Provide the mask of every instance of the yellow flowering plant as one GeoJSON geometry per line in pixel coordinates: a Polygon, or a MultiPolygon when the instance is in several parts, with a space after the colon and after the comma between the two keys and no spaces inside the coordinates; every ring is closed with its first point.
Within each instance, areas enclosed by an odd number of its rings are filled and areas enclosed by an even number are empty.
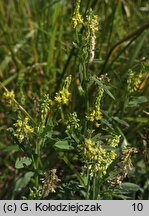
{"type": "Polygon", "coordinates": [[[31,127],[28,123],[29,119],[26,117],[25,119],[21,120],[16,120],[18,121],[14,124],[15,128],[15,132],[14,136],[17,138],[20,143],[21,143],[23,142],[25,138],[29,138],[27,137],[34,132],[34,128],[31,127]]]}
{"type": "Polygon", "coordinates": [[[142,81],[143,76],[142,72],[136,73],[132,72],[134,71],[129,71],[129,76],[127,81],[128,85],[128,91],[131,93],[138,91],[139,91],[139,88],[142,81]]]}
{"type": "Polygon", "coordinates": [[[83,24],[82,14],[81,16],[79,9],[80,11],[80,4],[81,0],[77,0],[75,5],[75,9],[73,13],[72,20],[72,24],[73,28],[76,28],[79,24],[83,24]]]}
{"type": "Polygon", "coordinates": [[[70,76],[66,78],[65,81],[65,82],[63,87],[61,91],[60,89],[60,91],[56,93],[56,95],[54,99],[54,101],[61,105],[65,104],[67,105],[69,103],[71,94],[69,91],[69,89],[71,82],[71,76],[70,76]]]}

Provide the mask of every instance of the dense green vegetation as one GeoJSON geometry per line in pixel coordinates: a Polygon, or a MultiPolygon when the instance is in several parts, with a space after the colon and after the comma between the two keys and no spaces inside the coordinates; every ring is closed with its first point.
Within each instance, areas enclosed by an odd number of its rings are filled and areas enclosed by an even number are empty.
{"type": "Polygon", "coordinates": [[[147,0],[126,1],[120,0],[88,0],[84,1],[52,0],[0,0],[0,7],[0,129],[0,199],[149,199],[149,83],[149,4],[147,0]]]}

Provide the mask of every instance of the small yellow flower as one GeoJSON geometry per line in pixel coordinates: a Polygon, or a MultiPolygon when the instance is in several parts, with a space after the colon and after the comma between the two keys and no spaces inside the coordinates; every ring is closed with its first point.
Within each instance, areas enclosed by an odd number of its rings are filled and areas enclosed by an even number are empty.
{"type": "Polygon", "coordinates": [[[15,97],[14,91],[12,90],[4,93],[4,97],[7,99],[14,99],[15,97]]]}
{"type": "Polygon", "coordinates": [[[88,115],[86,115],[86,119],[91,122],[94,122],[94,117],[92,113],[88,115]]]}
{"type": "Polygon", "coordinates": [[[116,158],[116,154],[114,150],[112,150],[110,154],[112,160],[114,160],[116,158]]]}
{"type": "Polygon", "coordinates": [[[120,141],[121,135],[114,135],[114,137],[113,138],[108,141],[110,142],[108,142],[110,146],[115,147],[117,147],[120,141]]]}
{"type": "Polygon", "coordinates": [[[100,110],[96,110],[95,116],[95,120],[97,120],[97,121],[102,119],[102,114],[100,110]]]}
{"type": "Polygon", "coordinates": [[[104,149],[100,146],[99,149],[101,155],[105,156],[106,154],[106,150],[104,149]]]}
{"type": "Polygon", "coordinates": [[[95,122],[95,126],[98,127],[101,125],[97,122],[102,119],[102,114],[100,110],[98,109],[100,108],[96,109],[95,107],[95,111],[94,109],[90,114],[86,115],[86,117],[87,121],[94,122],[95,122]]]}
{"type": "Polygon", "coordinates": [[[63,87],[62,90],[61,89],[58,93],[57,91],[56,95],[54,99],[55,101],[56,102],[61,105],[65,104],[67,105],[70,99],[71,94],[68,89],[69,89],[69,87],[71,83],[71,76],[68,77],[67,76],[63,87]]]}
{"type": "Polygon", "coordinates": [[[103,118],[102,115],[100,108],[100,102],[103,95],[104,90],[102,89],[100,89],[96,98],[94,106],[94,110],[93,108],[90,113],[85,116],[87,120],[87,121],[92,122],[94,122],[94,125],[98,128],[100,125],[101,124],[97,121],[99,121],[103,118]]]}
{"type": "Polygon", "coordinates": [[[4,92],[3,97],[8,101],[9,105],[13,105],[12,104],[15,98],[15,95],[13,90],[6,92],[4,92]]]}
{"type": "Polygon", "coordinates": [[[68,104],[69,100],[66,95],[62,95],[61,99],[63,104],[68,104]]]}
{"type": "Polygon", "coordinates": [[[24,132],[27,134],[28,133],[33,133],[34,131],[35,130],[28,125],[27,124],[24,128],[24,132]]]}
{"type": "Polygon", "coordinates": [[[20,143],[23,142],[23,140],[29,136],[30,134],[34,132],[34,128],[31,127],[31,125],[30,127],[28,123],[29,119],[27,117],[23,120],[17,120],[17,121],[14,125],[16,129],[15,138],[16,136],[20,143]]]}
{"type": "Polygon", "coordinates": [[[55,100],[56,102],[61,103],[62,101],[61,96],[57,93],[56,92],[55,100]]]}
{"type": "Polygon", "coordinates": [[[108,151],[91,139],[85,139],[85,140],[84,144],[80,145],[78,145],[79,150],[81,154],[82,159],[85,164],[84,167],[84,169],[89,169],[90,171],[90,175],[93,176],[93,174],[98,172],[101,176],[105,175],[107,170],[109,166],[113,161],[116,157],[116,154],[114,150],[110,151],[108,151]]]}

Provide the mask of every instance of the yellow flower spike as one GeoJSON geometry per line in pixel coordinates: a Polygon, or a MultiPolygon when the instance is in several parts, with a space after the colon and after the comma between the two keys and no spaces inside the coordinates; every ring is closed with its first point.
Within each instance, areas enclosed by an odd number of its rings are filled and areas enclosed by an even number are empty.
{"type": "Polygon", "coordinates": [[[143,75],[142,72],[136,73],[135,73],[132,71],[130,71],[129,74],[128,81],[127,79],[128,89],[130,92],[131,93],[138,91],[140,88],[140,87],[142,80],[143,75]]]}
{"type": "Polygon", "coordinates": [[[113,161],[116,157],[117,155],[115,152],[115,150],[110,151],[110,152],[103,148],[102,145],[100,145],[96,143],[91,139],[85,139],[84,145],[83,143],[81,148],[79,149],[82,156],[82,159],[84,163],[84,169],[87,169],[90,165],[90,174],[92,177],[95,173],[99,173],[102,176],[106,174],[106,170],[107,170],[109,166],[113,161]]]}
{"type": "Polygon", "coordinates": [[[106,150],[101,147],[100,146],[100,150],[99,148],[101,155],[105,156],[106,154],[106,150]]]}
{"type": "Polygon", "coordinates": [[[99,91],[94,104],[94,109],[88,114],[86,116],[87,121],[92,122],[94,122],[94,125],[97,127],[101,126],[100,125],[100,124],[101,123],[97,122],[103,118],[102,113],[100,109],[100,104],[101,98],[103,95],[104,90],[103,89],[99,89],[99,91]]]}
{"type": "Polygon", "coordinates": [[[111,139],[113,140],[110,139],[108,143],[111,145],[109,146],[116,147],[117,147],[120,141],[121,135],[116,135],[111,139]]]}
{"type": "Polygon", "coordinates": [[[16,120],[18,121],[14,124],[16,131],[14,135],[18,140],[21,144],[26,137],[27,139],[29,135],[34,132],[34,128],[31,127],[28,123],[29,120],[27,116],[24,120],[16,120]]]}
{"type": "Polygon", "coordinates": [[[97,121],[102,119],[102,114],[100,110],[96,110],[95,117],[95,118],[97,121]]]}
{"type": "Polygon", "coordinates": [[[86,44],[88,44],[89,50],[88,49],[89,57],[89,63],[92,63],[94,59],[95,53],[96,37],[96,33],[98,30],[99,23],[98,20],[98,16],[94,15],[92,10],[90,10],[92,9],[88,10],[86,17],[86,21],[85,21],[84,25],[86,29],[85,40],[86,38],[86,44]]]}
{"type": "Polygon", "coordinates": [[[15,97],[14,91],[12,90],[8,92],[4,92],[4,97],[7,99],[14,99],[15,97]]]}
{"type": "Polygon", "coordinates": [[[12,105],[14,98],[15,100],[15,95],[13,90],[6,92],[4,92],[3,97],[7,100],[9,105],[12,105]]]}
{"type": "Polygon", "coordinates": [[[114,160],[116,158],[116,154],[114,150],[112,150],[110,154],[112,160],[114,160]]]}
{"type": "Polygon", "coordinates": [[[56,93],[56,95],[54,99],[55,101],[56,102],[61,105],[65,104],[69,104],[68,103],[70,99],[71,94],[68,89],[71,83],[71,76],[67,77],[66,77],[64,85],[62,89],[61,91],[60,89],[60,91],[56,93]]]}
{"type": "Polygon", "coordinates": [[[76,28],[79,24],[83,24],[83,20],[81,15],[79,11],[80,9],[80,0],[77,0],[74,12],[72,18],[71,22],[72,20],[72,24],[73,28],[76,28]]]}

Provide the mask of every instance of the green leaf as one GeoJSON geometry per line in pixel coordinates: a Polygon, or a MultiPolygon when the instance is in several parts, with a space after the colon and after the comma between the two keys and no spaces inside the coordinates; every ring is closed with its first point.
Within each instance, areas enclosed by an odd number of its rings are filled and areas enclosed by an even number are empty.
{"type": "Polygon", "coordinates": [[[101,119],[101,123],[106,125],[110,128],[113,129],[112,124],[111,124],[105,119],[101,119]]]}
{"type": "Polygon", "coordinates": [[[110,97],[114,100],[115,100],[115,98],[111,92],[110,92],[108,88],[110,87],[104,85],[103,88],[110,97]]]}
{"type": "Polygon", "coordinates": [[[17,145],[13,145],[7,146],[2,145],[1,147],[0,145],[0,150],[7,152],[14,151],[19,151],[19,147],[17,145]]]}
{"type": "Polygon", "coordinates": [[[75,133],[72,132],[71,135],[73,139],[74,139],[77,144],[81,143],[80,142],[80,141],[75,133]]]}
{"type": "Polygon", "coordinates": [[[61,149],[66,150],[70,150],[74,149],[73,146],[71,146],[67,140],[63,140],[65,141],[59,141],[54,144],[55,147],[61,149]]]}
{"type": "Polygon", "coordinates": [[[115,100],[115,98],[111,92],[109,90],[109,86],[104,85],[103,83],[94,76],[92,76],[92,80],[98,85],[102,87],[100,88],[103,88],[108,95],[114,100],[115,100]]]}
{"type": "Polygon", "coordinates": [[[10,126],[7,130],[7,131],[10,135],[14,135],[15,133],[14,129],[11,127],[10,126]]]}
{"type": "Polygon", "coordinates": [[[148,102],[148,101],[147,97],[143,96],[138,96],[140,97],[133,97],[131,101],[128,103],[128,107],[133,107],[140,106],[138,105],[146,102],[148,102]]]}
{"type": "Polygon", "coordinates": [[[96,135],[92,137],[92,140],[96,142],[97,141],[101,139],[102,134],[100,133],[96,134],[96,135]]]}
{"type": "Polygon", "coordinates": [[[128,127],[129,127],[129,124],[125,121],[118,118],[120,117],[115,116],[117,117],[112,117],[113,119],[119,123],[128,127]]]}
{"type": "Polygon", "coordinates": [[[127,200],[131,198],[131,197],[126,195],[120,194],[113,194],[113,198],[114,197],[117,199],[127,200]]]}
{"type": "Polygon", "coordinates": [[[131,192],[135,192],[139,190],[141,190],[140,186],[136,184],[127,182],[123,183],[121,185],[122,190],[131,191],[131,192]]]}
{"type": "Polygon", "coordinates": [[[18,157],[15,164],[15,168],[17,169],[20,169],[26,167],[23,165],[29,166],[32,162],[32,161],[29,157],[25,157],[20,159],[18,157]]]}
{"type": "Polygon", "coordinates": [[[79,67],[79,73],[81,84],[83,81],[83,66],[80,62],[79,67]]]}
{"type": "Polygon", "coordinates": [[[49,137],[47,138],[51,138],[53,131],[52,127],[54,126],[52,125],[53,123],[52,121],[50,125],[48,122],[48,126],[47,124],[43,131],[41,135],[42,138],[49,137]]]}
{"type": "Polygon", "coordinates": [[[140,53],[140,49],[141,50],[143,45],[144,45],[146,38],[147,36],[148,38],[147,34],[144,33],[142,36],[141,38],[140,36],[140,41],[139,39],[134,47],[133,51],[131,53],[129,61],[128,68],[132,66],[130,65],[133,65],[134,62],[137,57],[140,53]]]}
{"type": "Polygon", "coordinates": [[[147,117],[128,117],[130,116],[124,118],[128,121],[139,123],[149,123],[149,118],[147,117]]]}
{"type": "Polygon", "coordinates": [[[30,181],[34,174],[34,173],[30,171],[31,172],[27,172],[24,176],[17,180],[16,184],[15,185],[14,191],[16,192],[17,191],[21,191],[22,189],[23,188],[27,186],[27,185],[30,181]]]}

